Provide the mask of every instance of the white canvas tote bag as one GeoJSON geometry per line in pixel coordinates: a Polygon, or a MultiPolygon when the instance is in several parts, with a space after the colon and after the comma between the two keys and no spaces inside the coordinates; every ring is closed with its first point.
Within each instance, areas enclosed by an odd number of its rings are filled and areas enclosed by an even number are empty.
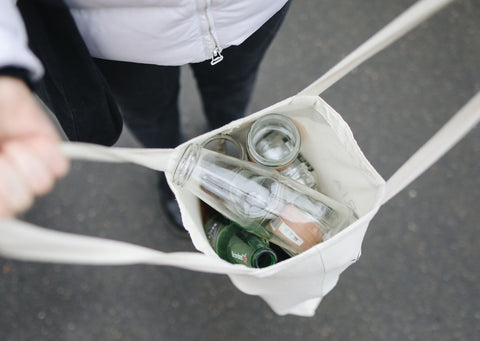
{"type": "Polygon", "coordinates": [[[281,113],[293,119],[300,129],[302,141],[302,153],[317,171],[322,190],[327,195],[351,207],[360,218],[333,237],[292,258],[263,269],[255,269],[229,263],[219,258],[208,243],[202,226],[198,199],[185,189],[172,185],[170,171],[186,144],[181,145],[174,149],[143,149],[113,148],[77,143],[65,143],[64,152],[72,158],[108,162],[131,162],[160,171],[167,171],[167,178],[179,202],[183,221],[198,252],[186,252],[166,253],[128,243],[55,231],[16,220],[0,220],[0,255],[21,260],[78,264],[105,265],[145,264],[168,265],[190,270],[228,275],[236,287],[244,293],[261,296],[278,315],[293,314],[303,316],[312,316],[324,295],[334,288],[342,272],[360,257],[362,241],[369,223],[381,206],[428,168],[480,121],[480,94],[478,94],[453,117],[440,131],[421,148],[386,182],[367,160],[358,146],[349,127],[339,114],[324,101],[318,95],[358,65],[383,48],[452,0],[422,0],[413,6],[343,60],[318,80],[298,94],[254,114],[191,140],[186,143],[200,143],[220,132],[227,132],[250,123],[267,113],[281,113]]]}

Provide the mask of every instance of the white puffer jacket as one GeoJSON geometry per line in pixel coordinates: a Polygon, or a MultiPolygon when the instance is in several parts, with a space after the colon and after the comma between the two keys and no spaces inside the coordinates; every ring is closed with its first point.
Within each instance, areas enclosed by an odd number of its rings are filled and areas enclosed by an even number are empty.
{"type": "MultiPolygon", "coordinates": [[[[92,56],[106,59],[164,65],[182,65],[188,63],[221,58],[221,50],[232,45],[239,45],[283,7],[287,0],[65,0],[71,12],[92,56]]],[[[15,0],[0,0],[0,65],[14,65],[27,68],[38,78],[42,73],[41,65],[27,47],[27,40],[21,18],[15,6],[15,0]]]]}

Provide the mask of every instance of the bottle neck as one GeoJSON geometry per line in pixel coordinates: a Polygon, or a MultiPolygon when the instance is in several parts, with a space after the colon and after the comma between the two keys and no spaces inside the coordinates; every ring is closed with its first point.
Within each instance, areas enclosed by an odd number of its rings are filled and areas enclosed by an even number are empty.
{"type": "Polygon", "coordinates": [[[197,166],[200,156],[201,147],[196,144],[189,144],[185,149],[180,157],[177,162],[173,175],[173,183],[181,187],[183,187],[190,178],[195,167],[197,166]]]}
{"type": "Polygon", "coordinates": [[[259,250],[253,255],[253,266],[256,268],[264,268],[273,265],[277,262],[277,256],[271,249],[263,248],[259,250]]]}

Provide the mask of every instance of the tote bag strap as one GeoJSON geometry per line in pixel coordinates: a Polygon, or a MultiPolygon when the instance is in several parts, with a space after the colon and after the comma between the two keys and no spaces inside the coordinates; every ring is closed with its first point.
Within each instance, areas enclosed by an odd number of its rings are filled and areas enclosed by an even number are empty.
{"type": "MultiPolygon", "coordinates": [[[[319,95],[355,68],[368,59],[394,42],[454,0],[420,0],[409,8],[348,55],[313,83],[297,94],[297,96],[315,96],[319,95]]],[[[385,203],[419,176],[442,156],[478,123],[480,114],[480,95],[478,94],[459,111],[443,128],[422,147],[386,182],[386,194],[383,201],[385,203]]]]}
{"type": "Polygon", "coordinates": [[[92,161],[112,162],[114,163],[129,162],[158,171],[162,171],[164,172],[168,169],[169,165],[175,154],[176,149],[169,149],[153,148],[149,149],[145,148],[131,148],[107,147],[95,144],[76,142],[63,142],[61,146],[65,154],[72,159],[92,161]]]}
{"type": "Polygon", "coordinates": [[[465,105],[428,141],[403,164],[390,178],[386,184],[386,190],[383,203],[385,203],[398,193],[419,176],[432,165],[451,148],[467,134],[480,120],[480,92],[479,92],[465,105]]]}
{"type": "Polygon", "coordinates": [[[455,0],[420,0],[405,11],[348,55],[313,83],[297,94],[297,96],[315,96],[319,95],[343,77],[362,63],[394,42],[434,14],[448,4],[455,0]]]}
{"type": "Polygon", "coordinates": [[[247,268],[241,265],[234,265],[220,259],[196,252],[179,252],[167,253],[141,246],[124,242],[101,238],[62,232],[36,226],[22,221],[12,219],[10,220],[0,220],[0,255],[19,260],[37,262],[91,265],[129,265],[133,264],[166,265],[173,266],[194,271],[222,274],[240,274],[251,273],[256,270],[247,268]]]}
{"type": "Polygon", "coordinates": [[[250,269],[240,265],[234,265],[215,257],[208,256],[198,252],[175,252],[167,253],[141,246],[124,242],[57,231],[36,226],[22,221],[12,219],[10,220],[0,220],[0,255],[24,261],[72,264],[95,265],[129,265],[134,264],[167,265],[194,271],[222,274],[239,274],[252,273],[256,269],[250,269]]]}

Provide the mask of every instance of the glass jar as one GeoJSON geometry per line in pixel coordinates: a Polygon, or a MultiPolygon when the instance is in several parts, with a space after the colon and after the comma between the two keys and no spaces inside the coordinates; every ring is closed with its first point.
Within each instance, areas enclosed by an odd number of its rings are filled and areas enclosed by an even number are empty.
{"type": "Polygon", "coordinates": [[[247,134],[247,152],[250,159],[255,162],[265,166],[273,168],[296,181],[315,189],[317,185],[313,168],[303,157],[300,153],[301,141],[300,133],[294,122],[286,116],[278,114],[269,114],[263,116],[254,122],[247,134]]]}
{"type": "Polygon", "coordinates": [[[291,255],[297,254],[330,237],[348,225],[353,219],[353,211],[346,206],[310,188],[300,184],[266,167],[207,150],[195,144],[190,144],[176,162],[173,172],[173,183],[187,189],[224,216],[242,226],[245,230],[280,246],[291,255]]]}
{"type": "Polygon", "coordinates": [[[240,159],[244,160],[246,159],[246,155],[244,146],[235,139],[230,136],[231,135],[221,133],[223,134],[218,134],[211,137],[202,143],[202,147],[206,149],[230,156],[240,159]]]}

